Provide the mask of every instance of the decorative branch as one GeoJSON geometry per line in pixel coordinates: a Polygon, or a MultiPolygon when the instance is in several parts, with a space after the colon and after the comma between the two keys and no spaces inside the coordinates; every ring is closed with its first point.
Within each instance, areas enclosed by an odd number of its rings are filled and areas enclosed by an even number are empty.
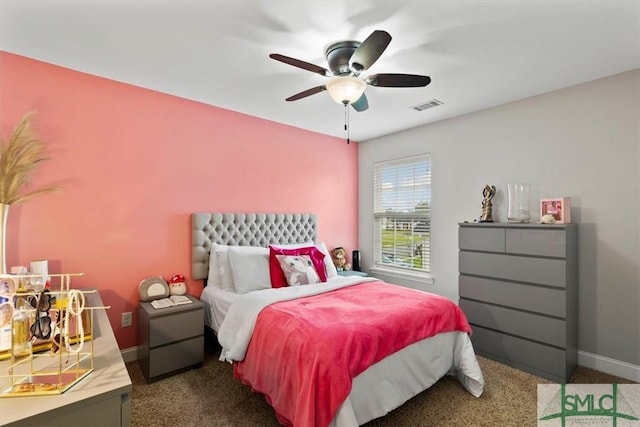
{"type": "Polygon", "coordinates": [[[40,163],[50,159],[45,154],[46,145],[37,135],[30,124],[33,113],[26,113],[15,127],[7,145],[0,137],[0,203],[9,205],[21,202],[42,194],[61,190],[60,186],[53,185],[20,194],[22,190],[30,183],[40,163]]]}

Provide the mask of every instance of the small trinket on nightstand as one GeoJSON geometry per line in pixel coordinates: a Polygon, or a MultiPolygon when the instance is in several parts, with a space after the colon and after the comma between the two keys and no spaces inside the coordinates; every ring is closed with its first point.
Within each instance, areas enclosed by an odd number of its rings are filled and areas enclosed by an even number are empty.
{"type": "Polygon", "coordinates": [[[184,276],[179,274],[173,276],[168,282],[170,291],[170,295],[185,295],[187,292],[186,285],[186,281],[184,276]]]}

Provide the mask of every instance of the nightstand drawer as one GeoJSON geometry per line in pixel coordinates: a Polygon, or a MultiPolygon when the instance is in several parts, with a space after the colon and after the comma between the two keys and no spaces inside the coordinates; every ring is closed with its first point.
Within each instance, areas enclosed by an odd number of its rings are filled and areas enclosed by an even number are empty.
{"type": "Polygon", "coordinates": [[[157,316],[152,319],[153,325],[150,331],[149,342],[149,346],[153,348],[165,344],[190,338],[204,334],[204,314],[203,310],[200,306],[199,309],[171,313],[164,316],[157,316]]]}
{"type": "Polygon", "coordinates": [[[150,349],[149,377],[151,378],[184,368],[202,363],[204,355],[203,351],[204,345],[204,338],[202,335],[197,337],[156,348],[150,349]]]}

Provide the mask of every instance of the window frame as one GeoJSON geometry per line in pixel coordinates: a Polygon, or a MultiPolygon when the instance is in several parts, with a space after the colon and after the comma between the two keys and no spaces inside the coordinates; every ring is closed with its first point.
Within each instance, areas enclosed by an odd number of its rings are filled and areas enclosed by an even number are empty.
{"type": "MultiPolygon", "coordinates": [[[[374,233],[373,246],[373,261],[371,271],[405,277],[409,279],[431,280],[431,220],[432,162],[430,153],[426,153],[397,159],[375,162],[373,169],[373,229],[374,233]],[[386,218],[392,218],[396,221],[400,220],[409,223],[411,245],[409,250],[397,250],[397,235],[398,227],[393,227],[393,262],[383,262],[383,256],[385,252],[383,245],[383,236],[384,228],[380,223],[386,218]],[[406,256],[414,251],[415,227],[419,226],[421,221],[423,230],[417,232],[426,234],[426,247],[423,246],[420,255],[420,268],[404,265],[400,262],[395,262],[399,253],[406,256]],[[400,180],[407,177],[411,177],[411,185],[402,187],[397,185],[393,191],[383,190],[383,175],[386,171],[396,175],[393,179],[400,180]],[[383,201],[383,192],[396,198],[396,202],[391,203],[398,212],[390,213],[387,207],[391,204],[383,201]],[[413,195],[408,198],[409,202],[398,202],[401,192],[407,192],[407,188],[412,188],[413,195]],[[415,207],[424,202],[425,204],[424,212],[416,212],[415,207]],[[415,194],[421,191],[425,191],[424,200],[420,200],[420,196],[415,194]],[[426,167],[425,173],[421,178],[419,168],[426,167]]],[[[410,257],[411,263],[416,264],[415,251],[410,257]]],[[[424,240],[419,241],[424,244],[424,240]]]]}

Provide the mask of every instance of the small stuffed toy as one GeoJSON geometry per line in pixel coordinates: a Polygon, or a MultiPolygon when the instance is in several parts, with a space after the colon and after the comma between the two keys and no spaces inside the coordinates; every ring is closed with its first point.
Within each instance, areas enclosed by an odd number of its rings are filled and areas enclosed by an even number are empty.
{"type": "Polygon", "coordinates": [[[337,247],[332,250],[332,259],[333,263],[338,271],[341,271],[350,269],[350,264],[347,263],[346,256],[346,250],[342,247],[337,247]]]}
{"type": "Polygon", "coordinates": [[[170,295],[185,295],[187,291],[186,286],[186,281],[184,276],[178,274],[173,276],[168,282],[169,285],[170,295]]]}

